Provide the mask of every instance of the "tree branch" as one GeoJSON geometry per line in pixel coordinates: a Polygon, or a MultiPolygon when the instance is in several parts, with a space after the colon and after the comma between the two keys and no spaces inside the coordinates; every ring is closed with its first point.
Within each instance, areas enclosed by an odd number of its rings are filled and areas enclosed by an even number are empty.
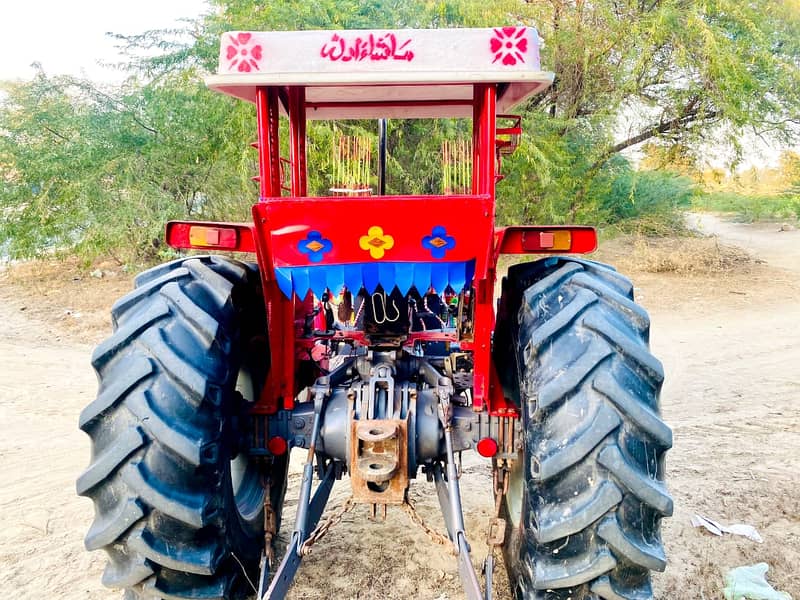
{"type": "MultiPolygon", "coordinates": [[[[698,120],[709,121],[721,115],[721,110],[703,111],[697,107],[698,99],[695,97],[690,100],[683,112],[682,116],[663,122],[656,126],[649,127],[638,134],[630,137],[606,149],[584,174],[584,179],[587,183],[592,180],[599,170],[612,156],[625,149],[657,136],[678,131],[687,125],[698,120]]],[[[582,197],[582,192],[575,196],[582,197]]]]}
{"type": "Polygon", "coordinates": [[[654,137],[678,130],[695,121],[700,120],[710,120],[719,116],[722,112],[717,110],[706,112],[702,112],[696,108],[690,110],[681,116],[661,123],[659,125],[645,129],[638,134],[630,137],[612,146],[606,150],[600,160],[604,162],[611,156],[627,148],[638,144],[654,137]]]}
{"type": "Polygon", "coordinates": [[[43,124],[40,125],[47,131],[58,138],[59,138],[64,141],[69,141],[69,138],[59,133],[48,126],[43,124]]]}
{"type": "Polygon", "coordinates": [[[77,82],[82,87],[99,96],[105,98],[112,109],[123,114],[127,114],[134,122],[147,131],[157,136],[159,133],[156,129],[143,122],[140,118],[135,115],[133,109],[119,99],[115,98],[99,89],[89,81],[77,82]]]}

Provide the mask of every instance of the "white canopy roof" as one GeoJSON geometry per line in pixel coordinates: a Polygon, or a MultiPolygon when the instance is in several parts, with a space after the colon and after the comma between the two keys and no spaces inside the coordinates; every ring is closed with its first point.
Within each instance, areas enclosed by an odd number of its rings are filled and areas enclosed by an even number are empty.
{"type": "Polygon", "coordinates": [[[498,83],[498,113],[506,112],[531,95],[543,90],[552,83],[553,73],[540,71],[539,40],[535,28],[521,26],[478,29],[304,31],[290,32],[230,32],[222,35],[218,75],[207,77],[206,82],[213,89],[249,101],[254,101],[257,86],[305,86],[308,119],[452,117],[468,117],[472,115],[473,86],[477,83],[498,83]]]}

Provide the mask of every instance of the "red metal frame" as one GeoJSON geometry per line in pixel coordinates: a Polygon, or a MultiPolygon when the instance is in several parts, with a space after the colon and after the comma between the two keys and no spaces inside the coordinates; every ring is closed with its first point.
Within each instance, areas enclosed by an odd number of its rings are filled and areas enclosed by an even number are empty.
{"type": "Polygon", "coordinates": [[[275,267],[311,265],[308,256],[297,246],[314,230],[333,245],[325,254],[323,264],[347,264],[368,262],[372,260],[368,251],[360,247],[359,240],[373,226],[377,225],[393,239],[393,246],[385,251],[384,261],[416,262],[433,260],[430,251],[421,244],[422,237],[431,234],[434,226],[444,226],[448,235],[456,240],[455,248],[446,251],[445,260],[450,261],[476,260],[476,270],[482,265],[485,270],[491,256],[480,256],[491,243],[494,236],[493,199],[488,194],[475,196],[378,196],[274,198],[253,207],[259,221],[269,222],[273,250],[272,261],[275,267]],[[433,202],[436,202],[436,216],[421,219],[420,214],[429,213],[433,202]],[[459,219],[448,219],[442,215],[458,215],[459,219]]]}
{"type": "MultiPolygon", "coordinates": [[[[257,257],[263,285],[265,306],[269,325],[270,369],[260,399],[254,412],[272,414],[282,407],[290,409],[293,405],[295,372],[294,357],[294,304],[281,293],[274,276],[269,224],[255,212],[259,205],[281,195],[281,170],[279,144],[279,90],[273,87],[258,87],[256,95],[257,121],[258,132],[260,199],[253,208],[257,257]]],[[[293,119],[303,121],[302,131],[305,129],[304,116],[292,114],[293,119]]],[[[292,179],[294,183],[296,169],[293,164],[292,179]]],[[[296,122],[293,131],[297,131],[296,122]]]]}
{"type": "MultiPolygon", "coordinates": [[[[494,229],[495,188],[498,151],[496,120],[497,84],[474,84],[473,100],[457,104],[473,106],[473,167],[472,196],[336,198],[307,198],[306,127],[307,111],[314,106],[306,101],[305,87],[259,87],[256,92],[260,197],[253,209],[254,224],[204,224],[237,229],[237,250],[256,251],[262,279],[269,329],[271,368],[255,413],[270,414],[282,408],[292,409],[296,392],[295,373],[296,357],[315,345],[317,338],[296,338],[294,306],[303,302],[294,295],[290,300],[279,288],[275,268],[313,267],[320,262],[338,265],[392,262],[396,264],[440,261],[443,257],[420,245],[420,239],[435,227],[445,228],[457,243],[448,249],[447,261],[474,261],[472,308],[474,315],[472,336],[460,340],[455,332],[411,332],[407,341],[443,341],[459,343],[462,350],[472,352],[474,365],[473,408],[477,411],[487,410],[492,416],[517,417],[513,403],[504,397],[491,356],[491,338],[495,323],[493,300],[497,261],[500,254],[567,252],[592,252],[597,244],[593,227],[535,226],[494,229]],[[282,103],[289,116],[291,198],[281,198],[281,163],[278,134],[279,107],[282,103]],[[391,250],[374,254],[358,242],[372,226],[384,225],[393,238],[391,250]],[[319,239],[326,244],[325,258],[303,254],[302,241],[319,239]],[[437,202],[436,216],[423,218],[422,203],[437,202]],[[559,239],[559,249],[553,248],[553,240],[559,239]],[[563,250],[564,240],[569,240],[569,247],[563,250]]],[[[194,222],[169,223],[167,240],[174,247],[190,248],[189,231],[194,222]]],[[[369,342],[361,331],[338,331],[332,336],[317,339],[352,340],[362,345],[369,342]]],[[[405,106],[401,101],[392,106],[405,106]]],[[[230,243],[230,231],[225,238],[230,243]]]]}
{"type": "Polygon", "coordinates": [[[291,142],[290,146],[291,156],[291,179],[292,197],[303,197],[307,195],[306,139],[306,114],[307,106],[305,96],[305,87],[292,87],[289,91],[289,100],[290,130],[291,142]]]}
{"type": "MultiPolygon", "coordinates": [[[[490,389],[497,384],[491,369],[491,337],[495,322],[493,303],[493,293],[496,276],[493,243],[488,243],[483,249],[483,259],[476,264],[476,273],[473,283],[474,293],[473,380],[473,408],[477,411],[488,409],[491,413],[490,389]]],[[[488,194],[493,201],[489,216],[494,230],[495,145],[496,131],[495,117],[496,109],[496,85],[475,85],[474,98],[473,145],[474,155],[473,169],[474,177],[473,186],[479,194],[488,194]]]]}

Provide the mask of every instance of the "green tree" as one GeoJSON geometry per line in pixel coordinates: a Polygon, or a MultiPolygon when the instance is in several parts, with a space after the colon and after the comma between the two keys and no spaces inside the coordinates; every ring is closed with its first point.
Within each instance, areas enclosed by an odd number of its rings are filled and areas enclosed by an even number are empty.
{"type": "MultiPolygon", "coordinates": [[[[709,131],[726,139],[736,150],[741,133],[752,130],[786,143],[796,135],[800,111],[800,9],[797,0],[595,0],[498,0],[490,4],[469,0],[211,0],[211,10],[181,31],[151,32],[117,38],[136,74],[119,89],[103,90],[86,81],[39,75],[31,82],[7,85],[0,109],[0,164],[5,172],[0,186],[3,220],[0,237],[18,255],[46,247],[79,245],[84,251],[100,252],[122,247],[130,254],[152,256],[160,251],[153,244],[166,217],[245,218],[257,188],[250,179],[256,171],[255,152],[247,146],[256,137],[253,106],[207,91],[201,77],[215,69],[220,34],[227,30],[479,26],[523,23],[537,26],[543,40],[542,65],[556,73],[555,85],[522,108],[527,134],[517,153],[504,161],[505,180],[498,185],[499,217],[505,222],[608,222],[629,215],[623,197],[641,207],[642,181],[656,181],[657,176],[635,175],[619,152],[646,142],[665,149],[665,155],[697,156],[709,131]]],[[[441,140],[463,135],[459,122],[393,122],[390,127],[389,190],[400,193],[437,191],[441,140]]],[[[329,188],[334,125],[314,122],[309,129],[310,189],[321,193],[329,188]]],[[[375,136],[375,123],[350,122],[337,125],[343,133],[375,136]]]]}
{"type": "Polygon", "coordinates": [[[143,86],[130,82],[118,90],[101,90],[90,82],[70,77],[50,77],[40,71],[31,82],[6,84],[0,110],[0,161],[5,171],[0,193],[3,214],[0,241],[11,256],[26,256],[45,250],[73,247],[89,256],[109,252],[122,261],[157,256],[164,223],[168,218],[207,217],[247,218],[249,198],[256,189],[250,178],[256,168],[255,152],[237,143],[252,126],[252,108],[209,91],[193,77],[177,77],[143,86]]]}

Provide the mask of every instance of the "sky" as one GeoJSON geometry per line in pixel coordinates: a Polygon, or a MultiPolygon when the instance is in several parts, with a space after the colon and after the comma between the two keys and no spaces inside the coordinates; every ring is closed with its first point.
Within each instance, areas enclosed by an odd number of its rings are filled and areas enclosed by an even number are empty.
{"type": "Polygon", "coordinates": [[[106,36],[106,32],[134,34],[153,29],[168,28],[177,25],[178,19],[197,17],[209,8],[204,0],[126,0],[122,1],[76,0],[0,0],[0,80],[19,79],[30,79],[34,73],[30,63],[40,62],[48,74],[62,74],[83,75],[95,80],[113,82],[125,78],[120,72],[99,67],[97,62],[115,62],[119,60],[113,41],[106,36]]]}

